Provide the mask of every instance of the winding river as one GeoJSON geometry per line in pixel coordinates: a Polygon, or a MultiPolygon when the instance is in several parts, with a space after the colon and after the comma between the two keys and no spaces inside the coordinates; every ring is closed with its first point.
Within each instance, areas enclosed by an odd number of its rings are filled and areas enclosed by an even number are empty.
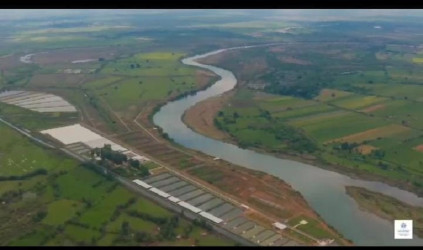
{"type": "Polygon", "coordinates": [[[161,128],[176,142],[188,148],[200,151],[212,156],[218,157],[232,163],[251,169],[262,171],[284,180],[301,193],[313,209],[322,216],[325,221],[357,245],[423,245],[423,240],[415,235],[413,240],[395,240],[393,222],[382,219],[372,214],[360,210],[355,201],[346,194],[345,186],[357,186],[388,195],[413,205],[423,206],[423,199],[414,194],[380,182],[367,181],[354,179],[342,174],[294,161],[277,158],[272,156],[255,152],[251,150],[242,149],[234,145],[209,138],[197,133],[190,129],[182,122],[181,117],[188,108],[197,103],[210,97],[219,95],[234,88],[237,82],[232,72],[215,66],[200,64],[195,60],[234,49],[248,49],[256,46],[239,47],[219,50],[183,59],[182,62],[187,65],[194,66],[212,71],[222,77],[214,85],[193,95],[169,103],[162,107],[153,117],[154,123],[161,128]]]}

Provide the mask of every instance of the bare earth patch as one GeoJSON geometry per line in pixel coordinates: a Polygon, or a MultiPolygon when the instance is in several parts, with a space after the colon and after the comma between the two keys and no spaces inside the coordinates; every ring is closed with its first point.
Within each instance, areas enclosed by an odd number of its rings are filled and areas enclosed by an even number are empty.
{"type": "Polygon", "coordinates": [[[283,47],[278,46],[276,47],[270,47],[268,50],[271,52],[284,52],[285,50],[285,48],[283,47]]]}
{"type": "Polygon", "coordinates": [[[311,62],[304,60],[299,59],[297,58],[286,56],[282,57],[278,57],[278,58],[281,62],[293,64],[304,65],[310,65],[311,63],[311,62]]]}
{"type": "Polygon", "coordinates": [[[0,58],[0,70],[3,70],[12,69],[19,66],[23,64],[23,63],[19,61],[20,56],[14,55],[12,56],[4,57],[0,58]]]}
{"type": "Polygon", "coordinates": [[[375,111],[380,110],[384,108],[385,108],[385,104],[376,104],[378,105],[374,105],[361,110],[362,112],[369,113],[375,111]]]}
{"type": "Polygon", "coordinates": [[[421,145],[416,146],[414,149],[420,152],[423,152],[423,144],[419,144],[421,145]]]}
{"type": "Polygon", "coordinates": [[[365,155],[371,154],[370,153],[374,150],[378,148],[370,145],[361,145],[355,148],[355,150],[359,153],[365,155]]]}
{"type": "Polygon", "coordinates": [[[388,136],[405,132],[410,130],[410,129],[404,126],[394,124],[386,126],[377,128],[376,128],[353,134],[340,138],[335,139],[327,142],[325,143],[338,142],[361,142],[365,140],[369,140],[376,139],[380,137],[388,136]]]}
{"type": "Polygon", "coordinates": [[[208,84],[212,78],[216,76],[212,73],[208,71],[202,70],[197,70],[195,75],[196,79],[196,83],[197,83],[199,88],[201,88],[208,84]]]}
{"type": "Polygon", "coordinates": [[[224,132],[215,127],[214,122],[214,118],[219,110],[221,110],[232,94],[226,95],[210,98],[199,103],[193,106],[186,111],[183,117],[183,122],[187,124],[190,128],[199,133],[218,140],[222,140],[229,137],[224,132]]]}
{"type": "Polygon", "coordinates": [[[315,99],[319,101],[327,101],[338,98],[347,96],[352,94],[353,93],[334,89],[333,89],[322,89],[320,93],[315,99]]]}

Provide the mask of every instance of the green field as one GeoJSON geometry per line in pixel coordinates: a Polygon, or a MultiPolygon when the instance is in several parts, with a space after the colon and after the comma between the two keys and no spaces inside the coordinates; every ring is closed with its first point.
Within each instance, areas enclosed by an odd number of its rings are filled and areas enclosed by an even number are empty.
{"type": "Polygon", "coordinates": [[[423,144],[422,134],[423,125],[420,113],[420,103],[409,100],[397,100],[388,102],[384,97],[358,95],[344,92],[337,98],[324,98],[334,92],[322,93],[319,98],[324,102],[319,102],[294,97],[280,96],[248,95],[244,89],[240,96],[236,95],[216,118],[218,128],[226,130],[240,146],[258,148],[275,153],[279,152],[291,154],[307,152],[326,164],[333,164],[363,173],[377,175],[397,181],[410,182],[417,188],[421,187],[420,183],[423,179],[423,153],[414,148],[423,144]],[[374,147],[379,154],[372,153],[364,155],[354,149],[366,144],[374,147]],[[347,151],[340,149],[340,142],[335,142],[344,137],[351,142],[359,142],[347,151]],[[365,112],[361,110],[366,107],[376,105],[381,103],[382,107],[365,112]],[[247,105],[242,105],[241,99],[247,105]]]}
{"type": "Polygon", "coordinates": [[[350,113],[344,115],[322,120],[320,122],[316,122],[310,123],[300,127],[304,131],[319,142],[323,143],[329,140],[339,138],[348,135],[360,132],[381,126],[386,123],[382,120],[374,119],[358,114],[354,113],[350,113]]]}
{"type": "Polygon", "coordinates": [[[110,106],[117,110],[121,110],[133,105],[141,104],[139,102],[156,101],[161,100],[171,95],[180,94],[186,91],[194,90],[195,85],[191,76],[176,77],[172,78],[173,82],[170,77],[166,76],[161,76],[159,77],[140,77],[124,80],[97,91],[96,92],[105,99],[110,106]]]}
{"type": "Polygon", "coordinates": [[[25,168],[44,169],[48,172],[43,175],[37,175],[19,180],[0,180],[0,199],[8,205],[0,207],[0,219],[3,223],[0,227],[0,244],[21,246],[36,245],[142,245],[166,241],[170,244],[189,245],[195,244],[200,245],[216,244],[221,245],[234,245],[229,241],[209,232],[207,237],[200,236],[197,230],[202,232],[207,230],[191,225],[188,221],[161,207],[125,189],[115,182],[85,167],[57,152],[40,148],[21,135],[0,123],[0,133],[4,135],[0,141],[0,164],[1,168],[0,177],[17,176],[22,176],[26,175],[25,168]],[[165,234],[155,229],[159,226],[163,228],[170,227],[166,232],[175,232],[171,234],[165,234]],[[129,211],[143,214],[147,219],[130,216],[129,211]],[[172,226],[168,223],[175,217],[179,218],[178,223],[172,226]],[[187,232],[181,239],[176,238],[178,232],[187,232]],[[130,235],[144,233],[144,238],[138,238],[130,235]],[[128,222],[128,229],[122,231],[124,222],[128,222]],[[8,166],[9,159],[13,159],[15,163],[8,166]],[[20,161],[26,159],[25,163],[20,161]],[[193,228],[188,232],[188,228],[193,228]]]}
{"type": "Polygon", "coordinates": [[[48,209],[47,216],[44,218],[43,223],[50,225],[60,225],[64,223],[68,220],[72,218],[78,210],[82,208],[82,204],[80,202],[76,201],[69,200],[63,199],[64,200],[59,200],[51,203],[49,204],[48,209]]]}
{"type": "Polygon", "coordinates": [[[101,71],[102,79],[91,81],[84,85],[97,96],[104,100],[113,110],[124,111],[133,106],[139,106],[143,103],[160,101],[172,97],[195,90],[198,84],[196,77],[196,69],[182,65],[179,60],[186,55],[182,53],[164,52],[154,52],[150,53],[139,53],[127,58],[107,62],[101,71]]]}
{"type": "Polygon", "coordinates": [[[386,104],[384,108],[372,112],[373,115],[385,118],[389,120],[394,121],[398,123],[403,123],[413,128],[423,129],[423,118],[421,114],[421,110],[423,109],[423,102],[416,102],[405,100],[395,100],[390,102],[386,104]]]}
{"type": "Polygon", "coordinates": [[[334,237],[325,230],[320,227],[317,221],[306,216],[301,215],[296,217],[289,220],[288,223],[291,226],[297,226],[296,228],[317,238],[321,239],[331,238],[334,237]],[[303,224],[297,225],[303,220],[307,221],[307,224],[303,224]]]}
{"type": "Polygon", "coordinates": [[[184,57],[184,53],[164,52],[155,52],[151,53],[145,53],[137,54],[131,57],[110,62],[106,64],[101,73],[106,74],[121,74],[127,76],[159,76],[166,75],[170,76],[187,75],[191,75],[196,70],[189,67],[180,64],[179,60],[184,57]]]}
{"type": "Polygon", "coordinates": [[[50,128],[55,127],[63,126],[72,123],[76,123],[79,119],[79,115],[76,113],[42,113],[33,111],[16,106],[3,103],[0,103],[0,116],[7,117],[8,121],[14,124],[19,125],[27,129],[37,131],[50,128]]]}
{"type": "Polygon", "coordinates": [[[59,156],[53,157],[52,153],[47,153],[41,148],[36,146],[24,136],[11,131],[11,129],[4,124],[0,122],[0,133],[2,136],[0,143],[0,175],[3,176],[13,176],[11,175],[19,176],[31,173],[37,170],[44,169],[48,171],[55,171],[67,169],[75,164],[75,162],[69,159],[61,159],[59,156]]]}
{"type": "Polygon", "coordinates": [[[403,84],[374,84],[370,85],[366,84],[368,85],[359,85],[363,87],[364,87],[370,91],[371,93],[386,97],[393,97],[397,99],[402,99],[406,98],[410,100],[412,100],[423,101],[421,94],[423,90],[423,86],[421,85],[403,84]]]}
{"type": "Polygon", "coordinates": [[[376,104],[385,102],[389,99],[386,98],[374,96],[367,96],[352,95],[341,98],[340,98],[334,101],[330,102],[332,104],[339,107],[347,109],[351,109],[353,110],[362,108],[376,104]]]}

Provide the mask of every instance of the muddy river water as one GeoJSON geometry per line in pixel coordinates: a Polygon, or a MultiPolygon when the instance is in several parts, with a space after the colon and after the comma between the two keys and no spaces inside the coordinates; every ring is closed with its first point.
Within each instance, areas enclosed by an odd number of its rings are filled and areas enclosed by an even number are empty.
{"type": "Polygon", "coordinates": [[[195,60],[233,49],[249,49],[255,46],[246,46],[219,50],[183,59],[182,63],[212,71],[222,78],[208,88],[193,95],[169,103],[162,107],[153,117],[154,123],[163,129],[175,142],[184,146],[250,169],[262,171],[277,177],[288,183],[302,194],[312,208],[329,224],[357,245],[423,245],[423,240],[415,235],[413,240],[395,240],[393,222],[382,219],[372,214],[360,210],[355,201],[346,194],[345,186],[357,186],[388,195],[413,205],[423,206],[423,199],[411,193],[383,183],[354,179],[342,174],[294,161],[277,158],[269,155],[258,153],[251,150],[242,149],[235,145],[215,140],[199,134],[190,129],[182,122],[181,117],[188,108],[207,98],[219,95],[234,88],[237,80],[232,72],[218,67],[199,63],[195,60]]]}

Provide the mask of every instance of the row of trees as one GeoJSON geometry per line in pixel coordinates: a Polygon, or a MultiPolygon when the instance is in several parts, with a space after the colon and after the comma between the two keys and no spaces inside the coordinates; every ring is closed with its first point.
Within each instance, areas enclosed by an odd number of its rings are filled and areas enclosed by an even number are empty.
{"type": "Polygon", "coordinates": [[[23,175],[17,176],[14,175],[10,176],[0,176],[0,181],[12,181],[21,180],[25,180],[38,175],[47,175],[47,170],[43,169],[38,169],[36,170],[31,172],[23,175]]]}
{"type": "MultiPolygon", "coordinates": [[[[343,143],[334,145],[333,148],[333,149],[337,150],[346,151],[349,153],[351,153],[361,144],[354,142],[352,143],[344,142],[343,143]]],[[[374,158],[381,159],[385,157],[385,151],[380,149],[376,149],[371,151],[370,156],[374,158]]]]}

